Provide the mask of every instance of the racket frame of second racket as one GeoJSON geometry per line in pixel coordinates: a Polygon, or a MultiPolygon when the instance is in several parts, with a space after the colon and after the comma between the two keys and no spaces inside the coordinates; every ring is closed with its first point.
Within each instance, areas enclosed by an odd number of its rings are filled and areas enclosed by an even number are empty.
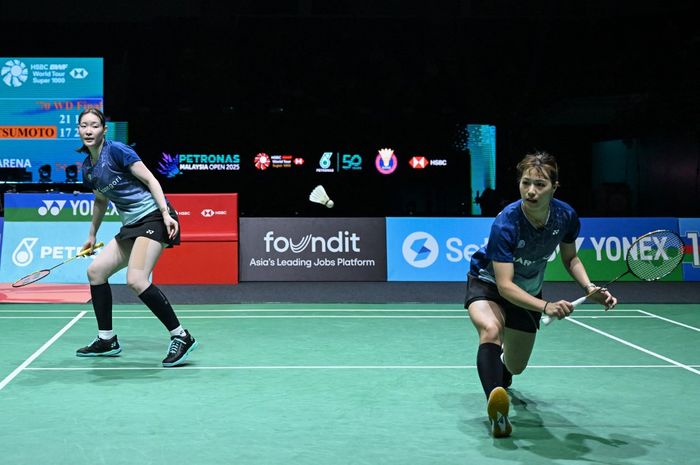
{"type": "MultiPolygon", "coordinates": [[[[642,281],[651,282],[662,279],[672,273],[679,265],[682,261],[683,253],[683,242],[679,235],[675,231],[667,230],[656,230],[647,233],[639,237],[632,243],[627,251],[625,258],[625,262],[627,269],[622,273],[602,286],[598,286],[591,292],[584,296],[579,298],[571,303],[574,308],[581,304],[591,296],[603,290],[607,290],[607,287],[629,273],[642,281]],[[633,271],[630,265],[630,256],[632,249],[644,239],[660,233],[669,233],[677,237],[677,241],[680,245],[680,256],[675,265],[666,272],[658,276],[651,278],[645,278],[638,275],[633,271]]],[[[542,318],[543,325],[549,325],[555,318],[545,314],[542,318]]]]}
{"type": "Polygon", "coordinates": [[[92,255],[95,250],[104,246],[104,242],[97,242],[92,248],[83,250],[74,256],[50,268],[38,270],[22,277],[15,281],[12,285],[13,288],[23,287],[36,282],[48,276],[52,270],[73,260],[80,257],[92,255]],[[40,274],[40,276],[35,279],[23,282],[35,274],[40,274]]]}

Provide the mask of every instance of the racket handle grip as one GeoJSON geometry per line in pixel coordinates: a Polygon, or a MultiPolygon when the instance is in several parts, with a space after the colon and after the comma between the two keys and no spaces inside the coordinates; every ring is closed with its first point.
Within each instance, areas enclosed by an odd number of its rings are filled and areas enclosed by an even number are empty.
{"type": "MultiPolygon", "coordinates": [[[[541,321],[544,325],[548,325],[551,324],[554,319],[548,315],[543,315],[541,319],[541,321]]],[[[584,296],[572,302],[572,306],[575,308],[581,304],[586,300],[588,296],[584,296]]]]}
{"type": "Polygon", "coordinates": [[[93,250],[100,248],[104,246],[104,242],[98,242],[90,249],[86,249],[78,253],[77,256],[81,256],[90,255],[95,251],[93,250]]]}

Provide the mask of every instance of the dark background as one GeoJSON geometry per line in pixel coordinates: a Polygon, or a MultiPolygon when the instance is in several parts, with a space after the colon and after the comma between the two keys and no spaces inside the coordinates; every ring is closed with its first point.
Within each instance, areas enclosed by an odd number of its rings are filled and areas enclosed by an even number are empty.
{"type": "MultiPolygon", "coordinates": [[[[514,164],[528,151],[543,149],[557,156],[561,168],[559,197],[571,203],[582,216],[699,216],[699,132],[700,32],[696,1],[525,1],[305,0],[275,1],[59,2],[39,1],[30,3],[3,2],[0,22],[5,56],[101,56],[105,58],[105,106],[111,120],[130,122],[130,140],[152,170],[165,149],[196,153],[241,152],[243,166],[261,149],[299,152],[315,167],[321,150],[362,150],[373,156],[377,146],[401,146],[459,157],[451,151],[457,129],[467,123],[494,124],[497,128],[497,191],[503,201],[517,198],[514,164]],[[592,155],[594,143],[613,139],[623,140],[636,173],[599,173],[622,168],[592,155]]],[[[389,177],[365,170],[364,174],[318,175],[310,167],[300,176],[260,176],[255,172],[163,183],[167,192],[239,192],[243,216],[386,215],[452,216],[469,215],[467,158],[440,172],[389,177]],[[308,191],[323,182],[336,200],[336,208],[328,211],[307,201],[308,191]]]]}

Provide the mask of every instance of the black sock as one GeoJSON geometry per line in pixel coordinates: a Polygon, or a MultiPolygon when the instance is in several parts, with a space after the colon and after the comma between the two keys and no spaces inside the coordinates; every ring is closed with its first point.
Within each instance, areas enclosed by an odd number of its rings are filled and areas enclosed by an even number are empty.
{"type": "Polygon", "coordinates": [[[163,293],[154,285],[152,284],[138,296],[161,322],[164,324],[168,331],[172,331],[180,325],[172,307],[163,293]]]}
{"type": "Polygon", "coordinates": [[[90,285],[91,298],[99,330],[108,331],[112,330],[112,296],[110,284],[108,283],[97,285],[90,285]]]}
{"type": "Polygon", "coordinates": [[[477,369],[481,383],[487,398],[494,388],[502,385],[503,371],[503,364],[500,359],[501,349],[500,345],[493,343],[484,343],[479,345],[477,356],[477,369]]]}

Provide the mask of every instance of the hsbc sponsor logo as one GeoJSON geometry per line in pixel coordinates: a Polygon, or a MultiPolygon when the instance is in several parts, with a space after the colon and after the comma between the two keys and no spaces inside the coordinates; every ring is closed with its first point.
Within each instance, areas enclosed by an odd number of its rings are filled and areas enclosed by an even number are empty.
{"type": "Polygon", "coordinates": [[[207,218],[213,217],[217,215],[223,215],[223,216],[227,215],[227,211],[225,210],[221,210],[203,209],[200,214],[204,217],[207,218]]]}
{"type": "Polygon", "coordinates": [[[75,79],[85,79],[88,75],[89,74],[87,70],[83,68],[73,68],[69,73],[70,76],[75,79]]]}
{"type": "Polygon", "coordinates": [[[414,169],[424,169],[428,167],[447,167],[447,159],[429,159],[424,156],[417,155],[412,157],[409,161],[409,165],[414,169]]]}
{"type": "Polygon", "coordinates": [[[421,156],[413,156],[409,161],[410,166],[414,169],[424,169],[427,165],[428,167],[428,161],[425,157],[421,156]]]}
{"type": "Polygon", "coordinates": [[[270,156],[271,164],[271,168],[291,168],[293,165],[293,161],[295,157],[293,155],[283,154],[274,154],[270,156]]]}

